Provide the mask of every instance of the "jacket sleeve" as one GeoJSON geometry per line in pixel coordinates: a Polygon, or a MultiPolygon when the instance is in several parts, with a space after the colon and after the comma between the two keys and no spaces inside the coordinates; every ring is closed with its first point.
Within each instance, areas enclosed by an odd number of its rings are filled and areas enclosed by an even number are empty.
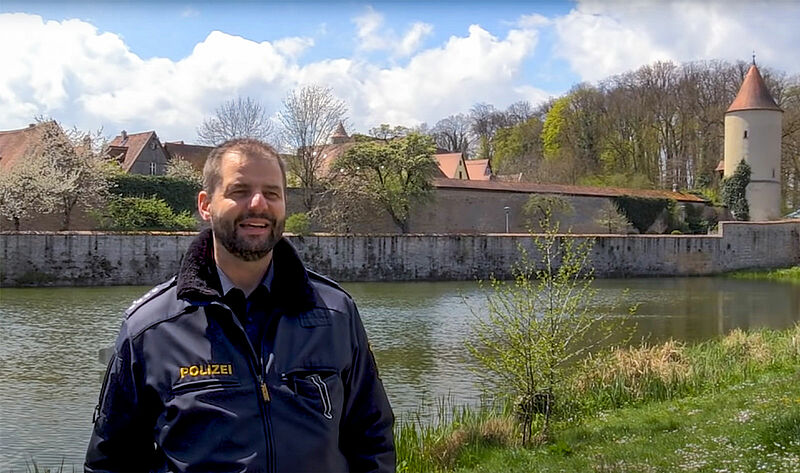
{"type": "Polygon", "coordinates": [[[346,396],[340,438],[340,445],[347,459],[351,472],[394,472],[396,468],[396,459],[393,432],[394,417],[381,380],[379,378],[374,358],[368,344],[366,333],[355,305],[351,300],[351,328],[354,332],[355,343],[352,368],[346,379],[346,396]]]}
{"type": "Polygon", "coordinates": [[[126,324],[123,323],[112,358],[108,366],[95,415],[93,432],[88,447],[84,468],[86,472],[148,471],[152,469],[156,455],[153,434],[153,425],[148,425],[148,420],[155,421],[154,417],[148,414],[143,396],[141,377],[137,372],[139,367],[135,358],[132,344],[126,333],[126,324]]]}

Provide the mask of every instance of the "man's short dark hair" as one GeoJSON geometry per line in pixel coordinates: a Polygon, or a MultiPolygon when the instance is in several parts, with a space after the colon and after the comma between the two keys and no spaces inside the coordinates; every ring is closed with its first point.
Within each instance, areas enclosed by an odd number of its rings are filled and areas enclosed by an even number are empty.
{"type": "Polygon", "coordinates": [[[232,151],[239,152],[251,158],[269,158],[277,160],[281,171],[283,181],[284,191],[287,187],[285,164],[276,150],[268,144],[258,140],[250,138],[237,138],[226,141],[213,149],[208,156],[203,169],[203,190],[212,195],[220,181],[220,173],[221,159],[227,152],[232,151]]]}

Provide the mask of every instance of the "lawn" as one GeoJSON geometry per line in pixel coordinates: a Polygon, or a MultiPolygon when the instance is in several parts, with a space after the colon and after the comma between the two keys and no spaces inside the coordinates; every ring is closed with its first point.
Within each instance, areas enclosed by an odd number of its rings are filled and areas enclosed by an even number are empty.
{"type": "Polygon", "coordinates": [[[456,461],[456,472],[643,472],[800,472],[800,372],[767,373],[755,380],[734,385],[713,394],[602,412],[579,425],[561,430],[551,444],[530,449],[478,447],[466,449],[456,461]]]}

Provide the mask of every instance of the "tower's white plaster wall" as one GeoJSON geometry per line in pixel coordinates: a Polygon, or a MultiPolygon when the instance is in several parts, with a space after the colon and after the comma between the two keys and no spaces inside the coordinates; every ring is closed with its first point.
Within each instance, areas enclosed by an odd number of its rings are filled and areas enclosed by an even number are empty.
{"type": "Polygon", "coordinates": [[[740,161],[744,159],[752,168],[751,182],[747,190],[747,198],[750,209],[750,219],[754,221],[773,220],[779,218],[781,209],[780,192],[780,175],[782,112],[774,110],[742,110],[726,113],[725,118],[724,167],[724,177],[731,177],[740,161]]]}

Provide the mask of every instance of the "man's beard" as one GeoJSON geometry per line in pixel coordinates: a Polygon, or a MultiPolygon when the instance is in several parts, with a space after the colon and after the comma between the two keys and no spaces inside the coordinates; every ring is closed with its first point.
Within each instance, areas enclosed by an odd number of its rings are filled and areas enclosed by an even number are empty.
{"type": "Polygon", "coordinates": [[[211,223],[213,233],[215,237],[229,253],[244,261],[255,261],[264,258],[273,248],[277,242],[281,239],[284,227],[284,220],[278,220],[267,214],[246,213],[231,221],[212,216],[211,223]],[[269,232],[265,240],[248,240],[239,236],[238,231],[240,222],[248,218],[263,219],[269,221],[269,232]]]}

